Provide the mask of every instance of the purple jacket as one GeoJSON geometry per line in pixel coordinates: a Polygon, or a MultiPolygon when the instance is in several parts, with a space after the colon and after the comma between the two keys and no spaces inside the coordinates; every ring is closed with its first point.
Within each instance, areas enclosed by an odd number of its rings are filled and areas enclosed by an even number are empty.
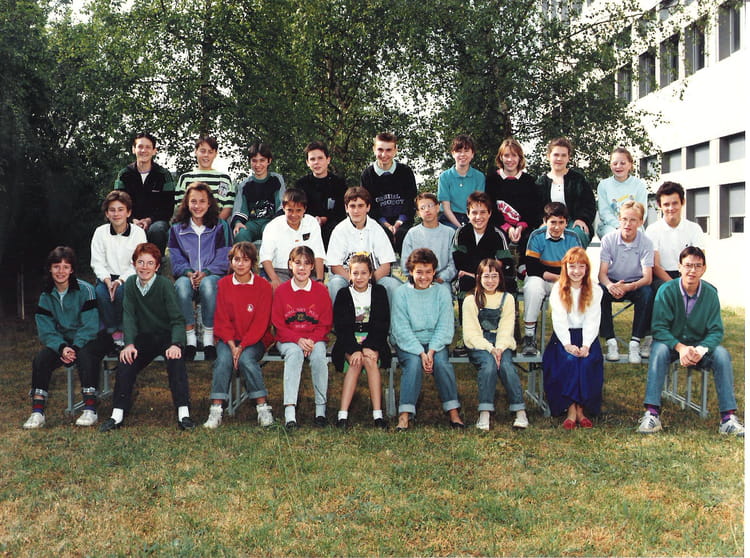
{"type": "Polygon", "coordinates": [[[219,220],[216,226],[206,228],[202,235],[198,236],[189,224],[177,223],[171,226],[168,244],[173,275],[176,279],[191,271],[205,271],[210,274],[225,275],[229,269],[228,254],[232,244],[228,224],[223,220],[219,220]]]}

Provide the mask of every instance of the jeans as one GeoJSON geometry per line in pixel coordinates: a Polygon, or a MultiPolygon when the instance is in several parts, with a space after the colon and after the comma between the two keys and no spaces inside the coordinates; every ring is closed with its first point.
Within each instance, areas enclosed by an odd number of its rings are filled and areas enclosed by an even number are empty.
{"type": "Polygon", "coordinates": [[[195,324],[195,320],[193,308],[193,301],[196,300],[201,304],[202,322],[206,327],[213,327],[215,306],[216,306],[217,284],[221,276],[212,274],[207,276],[202,279],[198,289],[194,290],[189,278],[185,276],[179,277],[175,282],[175,287],[180,308],[183,315],[188,326],[195,324]]]}
{"type": "Polygon", "coordinates": [[[619,301],[628,300],[634,302],[634,314],[632,328],[632,336],[641,339],[646,335],[650,327],[652,310],[652,293],[650,285],[646,285],[628,293],[621,299],[614,299],[602,284],[603,295],[601,301],[601,311],[600,334],[604,339],[610,339],[615,337],[615,335],[612,312],[612,301],[619,301]]]}
{"type": "Polygon", "coordinates": [[[115,292],[115,301],[110,300],[109,291],[105,283],[97,280],[95,291],[97,299],[97,306],[99,311],[100,323],[109,334],[122,330],[123,311],[122,306],[124,291],[124,286],[120,285],[115,292]]]}
{"type": "MultiPolygon", "coordinates": [[[[264,384],[260,362],[265,353],[265,347],[262,341],[251,346],[243,348],[238,361],[238,369],[243,378],[249,399],[256,399],[269,395],[264,384]]],[[[210,400],[228,400],[231,387],[231,381],[233,370],[232,352],[229,346],[221,340],[216,345],[217,357],[214,363],[210,400]]]]}
{"type": "Polygon", "coordinates": [[[167,221],[153,221],[146,232],[148,242],[156,244],[163,256],[164,256],[168,240],[170,226],[167,221]]]}
{"type": "MultiPolygon", "coordinates": [[[[396,345],[397,353],[402,372],[401,377],[398,412],[416,414],[416,403],[421,391],[423,374],[422,361],[420,355],[403,351],[396,345]]],[[[460,406],[454,370],[449,361],[448,347],[434,353],[434,360],[433,373],[439,396],[442,402],[442,407],[445,412],[461,407],[460,406]]],[[[424,351],[428,351],[429,347],[425,344],[424,351]]]]}
{"type": "Polygon", "coordinates": [[[495,411],[494,398],[498,375],[506,391],[509,404],[509,410],[513,412],[525,409],[521,384],[518,374],[512,362],[512,355],[509,349],[503,351],[500,365],[498,366],[493,355],[485,350],[475,350],[471,349],[468,355],[471,362],[477,369],[478,374],[477,379],[478,387],[479,411],[495,411]]]}
{"type": "MultiPolygon", "coordinates": [[[[733,380],[733,371],[730,354],[723,346],[718,346],[713,352],[706,354],[696,367],[705,368],[713,370],[715,387],[717,393],[720,413],[738,409],[734,393],[733,380]]],[[[646,392],[644,401],[645,405],[661,406],[661,395],[665,380],[670,364],[680,358],[678,352],[669,348],[666,344],[653,340],[649,359],[646,392]]]]}
{"type": "MultiPolygon", "coordinates": [[[[328,288],[332,303],[335,302],[336,296],[341,288],[349,286],[349,282],[342,276],[331,273],[329,277],[328,288]]],[[[391,276],[383,276],[376,283],[385,287],[390,305],[392,302],[392,298],[395,292],[403,283],[395,277],[391,276]]]]}
{"type": "MultiPolygon", "coordinates": [[[[284,360],[283,386],[283,400],[285,406],[297,404],[300,380],[305,357],[303,352],[297,343],[288,342],[284,343],[278,342],[277,346],[284,360]]],[[[325,343],[321,341],[315,343],[312,351],[308,357],[310,364],[316,407],[325,405],[327,401],[328,373],[328,368],[325,343]]]]}

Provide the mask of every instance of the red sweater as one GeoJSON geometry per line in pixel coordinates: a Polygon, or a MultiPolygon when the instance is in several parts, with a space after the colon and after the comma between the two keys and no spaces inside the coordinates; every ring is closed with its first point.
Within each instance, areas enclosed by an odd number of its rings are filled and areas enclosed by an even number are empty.
{"type": "Polygon", "coordinates": [[[291,286],[293,278],[279,286],[274,293],[272,313],[272,322],[276,330],[276,340],[280,342],[290,342],[295,343],[301,338],[309,338],[316,342],[321,341],[327,341],[327,336],[332,327],[332,304],[326,286],[313,280],[310,292],[303,290],[294,291],[291,286]]]}
{"type": "Polygon", "coordinates": [[[272,300],[272,287],[267,281],[255,273],[252,284],[233,284],[234,275],[230,274],[219,280],[215,314],[214,319],[214,336],[225,343],[231,340],[239,341],[242,347],[252,346],[262,339],[267,347],[273,342],[269,329],[272,300]]]}

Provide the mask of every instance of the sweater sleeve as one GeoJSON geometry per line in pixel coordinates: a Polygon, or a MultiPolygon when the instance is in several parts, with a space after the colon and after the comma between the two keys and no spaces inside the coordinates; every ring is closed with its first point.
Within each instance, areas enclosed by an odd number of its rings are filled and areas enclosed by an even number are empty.
{"type": "Polygon", "coordinates": [[[55,303],[50,293],[43,292],[40,297],[35,316],[35,320],[40,341],[47,347],[60,354],[61,349],[68,344],[61,333],[57,330],[55,318],[50,305],[55,303]]]}
{"type": "Polygon", "coordinates": [[[227,273],[229,264],[228,256],[231,246],[231,239],[228,225],[225,221],[220,219],[217,224],[213,239],[214,243],[214,257],[211,262],[207,262],[206,268],[211,274],[223,276],[227,273]]]}
{"type": "Polygon", "coordinates": [[[382,346],[386,344],[390,328],[390,306],[385,288],[379,285],[374,285],[372,290],[370,316],[368,328],[368,334],[363,344],[364,347],[380,351],[382,346]]]}
{"type": "Polygon", "coordinates": [[[516,343],[514,335],[515,321],[515,298],[510,294],[506,294],[504,303],[501,309],[501,316],[498,324],[498,328],[495,346],[502,350],[508,349],[512,350],[516,350],[516,343]]]}
{"type": "Polygon", "coordinates": [[[592,286],[592,299],[589,305],[584,312],[584,318],[582,330],[582,343],[590,348],[598,336],[599,332],[601,317],[601,300],[603,295],[603,291],[595,282],[592,286]]]}
{"type": "Polygon", "coordinates": [[[110,272],[106,266],[106,249],[102,232],[106,233],[106,229],[99,227],[94,232],[91,243],[91,267],[97,279],[103,282],[107,278],[110,276],[110,272]]]}
{"type": "Polygon", "coordinates": [[[124,345],[133,344],[138,333],[137,321],[135,313],[135,297],[139,296],[137,292],[136,282],[137,278],[134,274],[126,282],[124,287],[123,306],[123,321],[124,345]]]}
{"type": "Polygon", "coordinates": [[[718,347],[723,339],[724,333],[724,329],[721,315],[721,311],[718,296],[716,296],[715,291],[707,292],[708,287],[704,284],[704,292],[702,297],[708,305],[707,313],[708,315],[705,321],[706,334],[702,341],[697,344],[707,347],[711,353],[718,347]]]}
{"type": "Polygon", "coordinates": [[[554,332],[560,341],[562,345],[567,345],[571,343],[571,339],[569,330],[568,313],[564,307],[560,298],[559,287],[559,283],[555,283],[550,294],[549,301],[554,332]]]}
{"type": "Polygon", "coordinates": [[[183,251],[178,240],[180,223],[175,223],[170,229],[168,243],[171,267],[173,276],[175,279],[180,277],[191,271],[195,271],[191,268],[188,256],[183,251]]]}
{"type": "Polygon", "coordinates": [[[610,195],[607,187],[609,181],[605,179],[599,182],[597,189],[598,195],[598,202],[597,200],[599,218],[602,223],[618,229],[619,224],[618,217],[613,210],[610,203],[610,195]]]}
{"type": "Polygon", "coordinates": [[[320,313],[320,317],[311,334],[310,338],[317,342],[321,341],[326,342],[333,325],[333,313],[331,300],[327,288],[318,282],[313,281],[312,288],[316,295],[316,304],[321,304],[323,308],[320,313]]]}
{"type": "Polygon", "coordinates": [[[454,319],[452,298],[447,289],[441,286],[434,285],[429,288],[434,289],[436,294],[436,310],[438,317],[432,337],[429,344],[429,349],[440,351],[452,342],[454,333],[454,319]]]}
{"type": "MultiPolygon", "coordinates": [[[[183,347],[187,344],[185,328],[185,320],[179,306],[176,291],[168,278],[161,276],[156,277],[158,282],[161,278],[163,298],[170,326],[170,336],[172,344],[179,345],[183,347]]],[[[153,284],[152,288],[157,286],[153,284]]]]}
{"type": "Polygon", "coordinates": [[[229,310],[231,303],[230,293],[226,292],[231,289],[231,283],[228,284],[221,279],[217,285],[216,305],[214,315],[214,334],[215,338],[226,343],[231,340],[234,340],[234,329],[229,310]]]}
{"type": "Polygon", "coordinates": [[[398,346],[403,351],[417,355],[423,353],[424,349],[414,333],[411,326],[411,319],[409,313],[409,303],[407,295],[410,287],[404,285],[398,288],[392,298],[393,302],[391,310],[391,334],[394,344],[398,346]]]}
{"type": "Polygon", "coordinates": [[[262,339],[268,331],[271,317],[272,305],[273,291],[269,283],[264,279],[257,275],[253,278],[258,283],[256,292],[258,296],[255,302],[256,310],[254,314],[255,318],[242,336],[241,343],[244,348],[253,345],[262,339]]]}
{"type": "Polygon", "coordinates": [[[76,330],[72,345],[80,349],[88,343],[96,338],[99,328],[99,316],[95,292],[94,288],[89,284],[79,280],[79,289],[81,294],[80,301],[80,317],[81,327],[76,330]]]}
{"type": "Polygon", "coordinates": [[[484,336],[478,317],[478,309],[474,295],[469,295],[463,300],[462,313],[462,322],[464,343],[467,348],[479,350],[491,351],[494,347],[484,336]]]}
{"type": "Polygon", "coordinates": [[[336,342],[343,351],[344,354],[351,354],[361,349],[354,335],[354,309],[349,287],[342,287],[337,294],[333,307],[334,327],[336,335],[336,342]]]}

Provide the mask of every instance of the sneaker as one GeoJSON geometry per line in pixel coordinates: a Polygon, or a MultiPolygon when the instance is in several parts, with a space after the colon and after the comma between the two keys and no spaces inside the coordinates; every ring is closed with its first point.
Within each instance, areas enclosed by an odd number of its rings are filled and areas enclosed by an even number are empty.
{"type": "Polygon", "coordinates": [[[268,427],[272,425],[274,421],[273,416],[271,411],[272,407],[265,403],[264,404],[256,405],[256,409],[258,414],[258,423],[263,427],[268,427]]]}
{"type": "Polygon", "coordinates": [[[285,423],[285,428],[288,430],[294,430],[298,428],[298,423],[294,420],[290,420],[285,423]]]}
{"type": "Polygon", "coordinates": [[[116,422],[114,418],[109,418],[99,426],[99,431],[103,433],[118,429],[123,426],[123,422],[116,422]]]}
{"type": "Polygon", "coordinates": [[[217,351],[214,345],[206,345],[203,350],[204,354],[204,360],[208,361],[212,361],[216,360],[217,356],[217,351]]]}
{"type": "Polygon", "coordinates": [[[513,428],[520,429],[525,429],[529,427],[529,422],[527,417],[525,411],[523,412],[517,412],[515,419],[512,425],[513,428]]]}
{"type": "Polygon", "coordinates": [[[77,426],[81,426],[85,427],[92,426],[96,424],[98,420],[98,416],[95,411],[86,409],[82,412],[81,416],[77,419],[75,423],[77,426]]]}
{"type": "Polygon", "coordinates": [[[724,421],[720,424],[719,431],[720,434],[724,434],[733,435],[739,437],[744,437],[744,426],[740,423],[735,415],[731,414],[728,419],[724,421]]]}
{"type": "Polygon", "coordinates": [[[206,421],[203,425],[204,428],[211,429],[216,429],[221,425],[223,412],[221,405],[211,405],[208,417],[206,421]]]}
{"type": "Polygon", "coordinates": [[[649,335],[644,338],[641,342],[640,351],[640,356],[644,359],[648,359],[650,356],[650,352],[651,346],[653,339],[653,337],[649,335]]]}
{"type": "Polygon", "coordinates": [[[533,356],[537,355],[538,351],[536,341],[534,337],[528,335],[523,337],[522,344],[522,355],[527,356],[533,356]]]}
{"type": "Polygon", "coordinates": [[[463,345],[454,348],[453,352],[453,356],[459,358],[467,357],[468,356],[468,352],[467,348],[463,345]]]}
{"type": "Polygon", "coordinates": [[[45,423],[46,419],[43,413],[36,412],[32,412],[30,416],[27,420],[23,425],[23,429],[37,429],[42,427],[45,423]]]}
{"type": "Polygon", "coordinates": [[[480,417],[475,426],[478,429],[484,431],[489,431],[490,429],[490,423],[489,416],[485,417],[480,417]]]}
{"type": "Polygon", "coordinates": [[[177,422],[178,426],[180,430],[190,430],[195,429],[196,425],[192,419],[188,415],[177,422]]]}
{"type": "Polygon", "coordinates": [[[197,347],[193,345],[187,345],[183,353],[184,359],[186,361],[193,361],[196,355],[197,351],[197,347]]]}
{"type": "Polygon", "coordinates": [[[336,422],[336,427],[340,429],[344,430],[347,428],[348,424],[348,420],[344,418],[338,418],[336,422]]]}
{"type": "Polygon", "coordinates": [[[383,430],[387,430],[388,429],[388,425],[384,418],[376,418],[378,419],[374,419],[374,426],[383,430]]]}
{"type": "Polygon", "coordinates": [[[328,426],[328,422],[325,416],[321,415],[317,415],[314,419],[313,423],[315,427],[324,427],[328,426]]]}
{"type": "Polygon", "coordinates": [[[640,346],[640,342],[634,341],[630,341],[629,345],[628,360],[629,364],[641,364],[640,346]]]}
{"type": "Polygon", "coordinates": [[[618,361],[620,357],[617,343],[617,339],[608,339],[606,342],[607,347],[606,360],[611,361],[618,361]]]}
{"type": "Polygon", "coordinates": [[[662,425],[659,417],[653,414],[649,411],[645,411],[643,416],[639,422],[638,432],[644,434],[648,434],[655,433],[662,430],[662,425]]]}

